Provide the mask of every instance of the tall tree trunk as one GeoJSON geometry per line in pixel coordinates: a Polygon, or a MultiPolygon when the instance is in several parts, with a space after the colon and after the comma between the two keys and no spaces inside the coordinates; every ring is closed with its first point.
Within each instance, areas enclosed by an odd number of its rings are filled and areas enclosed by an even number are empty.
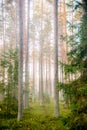
{"type": "Polygon", "coordinates": [[[22,119],[23,113],[23,21],[22,8],[22,4],[23,0],[19,0],[19,63],[18,78],[18,121],[22,119]]]}
{"type": "Polygon", "coordinates": [[[30,16],[30,0],[28,0],[28,7],[27,11],[28,9],[27,23],[27,37],[26,50],[25,63],[25,91],[26,89],[25,98],[25,108],[28,108],[29,106],[29,30],[30,16]]]}
{"type": "Polygon", "coordinates": [[[48,85],[48,37],[47,35],[47,39],[46,52],[46,94],[50,93],[49,92],[48,85]]]}
{"type": "Polygon", "coordinates": [[[2,0],[2,14],[3,26],[3,37],[2,35],[3,39],[2,37],[3,41],[3,51],[5,55],[5,41],[6,29],[6,19],[5,15],[6,15],[5,11],[5,7],[4,6],[5,2],[6,1],[2,0]]]}
{"type": "MultiPolygon", "coordinates": [[[[6,18],[5,9],[4,4],[5,6],[5,2],[6,1],[2,0],[2,32],[3,30],[2,36],[2,40],[3,46],[2,44],[3,48],[2,46],[3,52],[4,56],[5,55],[6,43],[6,39],[5,41],[6,37],[6,18]]],[[[5,70],[7,69],[3,68],[3,81],[2,81],[5,87],[5,79],[6,73],[5,75],[6,71],[5,70]]],[[[5,61],[5,56],[4,59],[5,61]]]]}
{"type": "Polygon", "coordinates": [[[54,23],[55,31],[54,29],[55,43],[55,63],[54,74],[55,72],[54,81],[54,115],[55,117],[59,117],[59,92],[57,87],[58,81],[58,0],[54,0],[54,23]]]}
{"type": "Polygon", "coordinates": [[[41,27],[40,40],[40,81],[39,86],[40,84],[39,89],[39,95],[40,97],[39,96],[40,104],[41,106],[43,102],[43,36],[42,32],[43,22],[43,0],[41,0],[41,27]]]}
{"type": "Polygon", "coordinates": [[[50,43],[49,41],[49,45],[48,49],[49,47],[48,58],[49,71],[49,95],[51,98],[52,93],[51,86],[51,60],[50,53],[51,55],[50,47],[50,43]]]}
{"type": "Polygon", "coordinates": [[[15,46],[16,50],[18,47],[18,0],[16,3],[16,14],[15,27],[15,43],[16,41],[15,46]]]}
{"type": "MultiPolygon", "coordinates": [[[[33,82],[32,95],[32,100],[34,103],[35,97],[35,38],[33,38],[33,82]]],[[[34,35],[34,37],[35,37],[35,36],[34,35]]]]}
{"type": "MultiPolygon", "coordinates": [[[[26,31],[27,31],[26,26],[26,21],[25,8],[25,2],[27,1],[23,0],[22,3],[23,1],[22,6],[23,13],[22,11],[23,19],[23,45],[24,43],[23,50],[23,56],[25,64],[25,68],[23,65],[23,69],[25,70],[25,79],[26,81],[26,68],[27,70],[26,66],[26,62],[27,50],[27,43],[26,34],[27,36],[26,31]]],[[[23,91],[23,106],[25,110],[26,108],[26,95],[27,91],[26,88],[27,84],[25,80],[24,86],[23,89],[24,93],[23,91]]]]}
{"type": "Polygon", "coordinates": [[[32,93],[32,100],[34,103],[35,97],[35,30],[34,17],[34,0],[33,1],[33,80],[32,93]]]}

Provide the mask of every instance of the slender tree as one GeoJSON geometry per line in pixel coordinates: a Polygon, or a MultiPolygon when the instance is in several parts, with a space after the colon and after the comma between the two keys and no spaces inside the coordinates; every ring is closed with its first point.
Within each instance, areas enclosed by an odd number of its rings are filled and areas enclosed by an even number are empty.
{"type": "Polygon", "coordinates": [[[55,62],[54,75],[55,73],[54,82],[54,113],[55,117],[59,117],[59,92],[57,87],[58,81],[58,0],[54,0],[54,25],[55,29],[54,29],[55,43],[55,62]]]}
{"type": "Polygon", "coordinates": [[[42,32],[43,26],[43,0],[41,0],[41,26],[40,33],[41,31],[40,36],[40,77],[39,90],[40,106],[41,104],[42,106],[43,100],[43,36],[42,32]]]}
{"type": "Polygon", "coordinates": [[[35,27],[34,14],[34,0],[33,1],[33,80],[32,93],[32,100],[34,103],[35,97],[35,27]]]}
{"type": "MultiPolygon", "coordinates": [[[[6,13],[5,15],[6,11],[5,13],[5,8],[4,4],[5,6],[5,2],[6,1],[2,0],[2,38],[3,48],[2,46],[3,50],[3,54],[5,55],[6,45],[6,13]]],[[[3,83],[5,87],[5,68],[3,68],[3,83]]],[[[4,59],[5,61],[5,56],[4,59]]]]}
{"type": "Polygon", "coordinates": [[[3,51],[5,54],[5,43],[6,31],[6,16],[5,18],[6,14],[5,9],[4,3],[5,5],[5,1],[3,0],[2,1],[2,14],[3,26],[3,51]]]}
{"type": "Polygon", "coordinates": [[[25,108],[28,108],[29,106],[29,31],[30,17],[30,0],[26,1],[28,2],[27,13],[28,13],[27,20],[27,36],[26,49],[25,63],[25,87],[26,91],[25,96],[25,108]]]}
{"type": "Polygon", "coordinates": [[[22,10],[23,12],[22,8],[22,4],[23,0],[19,0],[19,64],[18,79],[18,121],[22,119],[23,113],[23,17],[22,10]]]}

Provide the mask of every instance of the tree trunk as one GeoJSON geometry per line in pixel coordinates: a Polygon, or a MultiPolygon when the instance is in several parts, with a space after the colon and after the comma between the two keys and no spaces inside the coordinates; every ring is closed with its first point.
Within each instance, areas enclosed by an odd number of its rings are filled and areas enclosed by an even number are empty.
{"type": "Polygon", "coordinates": [[[46,52],[46,93],[48,96],[49,91],[48,86],[48,37],[47,35],[47,39],[46,52]]]}
{"type": "MultiPolygon", "coordinates": [[[[3,54],[4,55],[5,55],[5,51],[6,47],[5,48],[6,44],[6,40],[5,42],[6,36],[6,20],[5,11],[5,7],[4,6],[5,2],[6,1],[2,0],[2,40],[3,46],[2,44],[3,48],[2,46],[3,54]]],[[[3,81],[2,81],[5,87],[5,82],[6,70],[7,69],[3,68],[3,81]]],[[[4,59],[5,61],[5,56],[4,59]]]]}
{"type": "Polygon", "coordinates": [[[27,36],[26,49],[25,63],[25,92],[26,90],[25,95],[25,108],[29,108],[29,27],[30,19],[29,21],[30,17],[30,0],[28,0],[28,7],[27,11],[28,9],[27,23],[27,36]]]}
{"type": "Polygon", "coordinates": [[[39,95],[40,97],[39,96],[40,104],[41,106],[43,103],[43,36],[42,32],[43,20],[43,0],[41,0],[41,27],[40,40],[40,81],[39,86],[40,84],[39,89],[39,95]]]}
{"type": "Polygon", "coordinates": [[[23,113],[23,22],[22,7],[22,0],[19,0],[19,63],[18,78],[18,121],[22,119],[23,113]]]}
{"type": "Polygon", "coordinates": [[[58,81],[58,0],[55,0],[54,3],[54,25],[55,29],[54,29],[55,43],[55,62],[54,75],[54,115],[55,117],[59,117],[59,92],[57,87],[58,81]]]}
{"type": "Polygon", "coordinates": [[[34,17],[34,0],[33,1],[33,80],[32,93],[32,100],[34,103],[35,97],[35,85],[36,87],[35,82],[35,30],[34,17]]]}
{"type": "Polygon", "coordinates": [[[51,83],[51,60],[50,53],[51,55],[50,46],[50,42],[49,45],[49,51],[48,58],[49,70],[49,95],[51,98],[52,93],[51,86],[52,88],[51,83]]]}

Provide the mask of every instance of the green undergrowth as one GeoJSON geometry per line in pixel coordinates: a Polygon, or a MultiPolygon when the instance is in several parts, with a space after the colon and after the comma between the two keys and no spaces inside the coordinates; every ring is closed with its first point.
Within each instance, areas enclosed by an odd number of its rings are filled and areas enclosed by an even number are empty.
{"type": "Polygon", "coordinates": [[[28,109],[24,111],[24,116],[22,121],[18,122],[17,121],[15,118],[11,119],[0,119],[0,124],[1,122],[0,129],[1,130],[68,130],[67,126],[63,123],[67,121],[65,120],[68,118],[66,118],[69,113],[69,110],[67,110],[63,109],[62,104],[61,107],[61,113],[60,118],[54,118],[54,113],[53,104],[48,104],[40,106],[37,104],[31,104],[29,110],[28,109]]]}

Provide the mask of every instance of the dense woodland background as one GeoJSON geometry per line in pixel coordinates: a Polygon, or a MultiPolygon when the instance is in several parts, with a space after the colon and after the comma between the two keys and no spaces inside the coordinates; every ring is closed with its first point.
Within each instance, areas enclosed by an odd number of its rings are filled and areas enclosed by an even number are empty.
{"type": "Polygon", "coordinates": [[[22,0],[0,0],[0,130],[50,130],[87,130],[87,1],[85,0],[22,0]]]}

